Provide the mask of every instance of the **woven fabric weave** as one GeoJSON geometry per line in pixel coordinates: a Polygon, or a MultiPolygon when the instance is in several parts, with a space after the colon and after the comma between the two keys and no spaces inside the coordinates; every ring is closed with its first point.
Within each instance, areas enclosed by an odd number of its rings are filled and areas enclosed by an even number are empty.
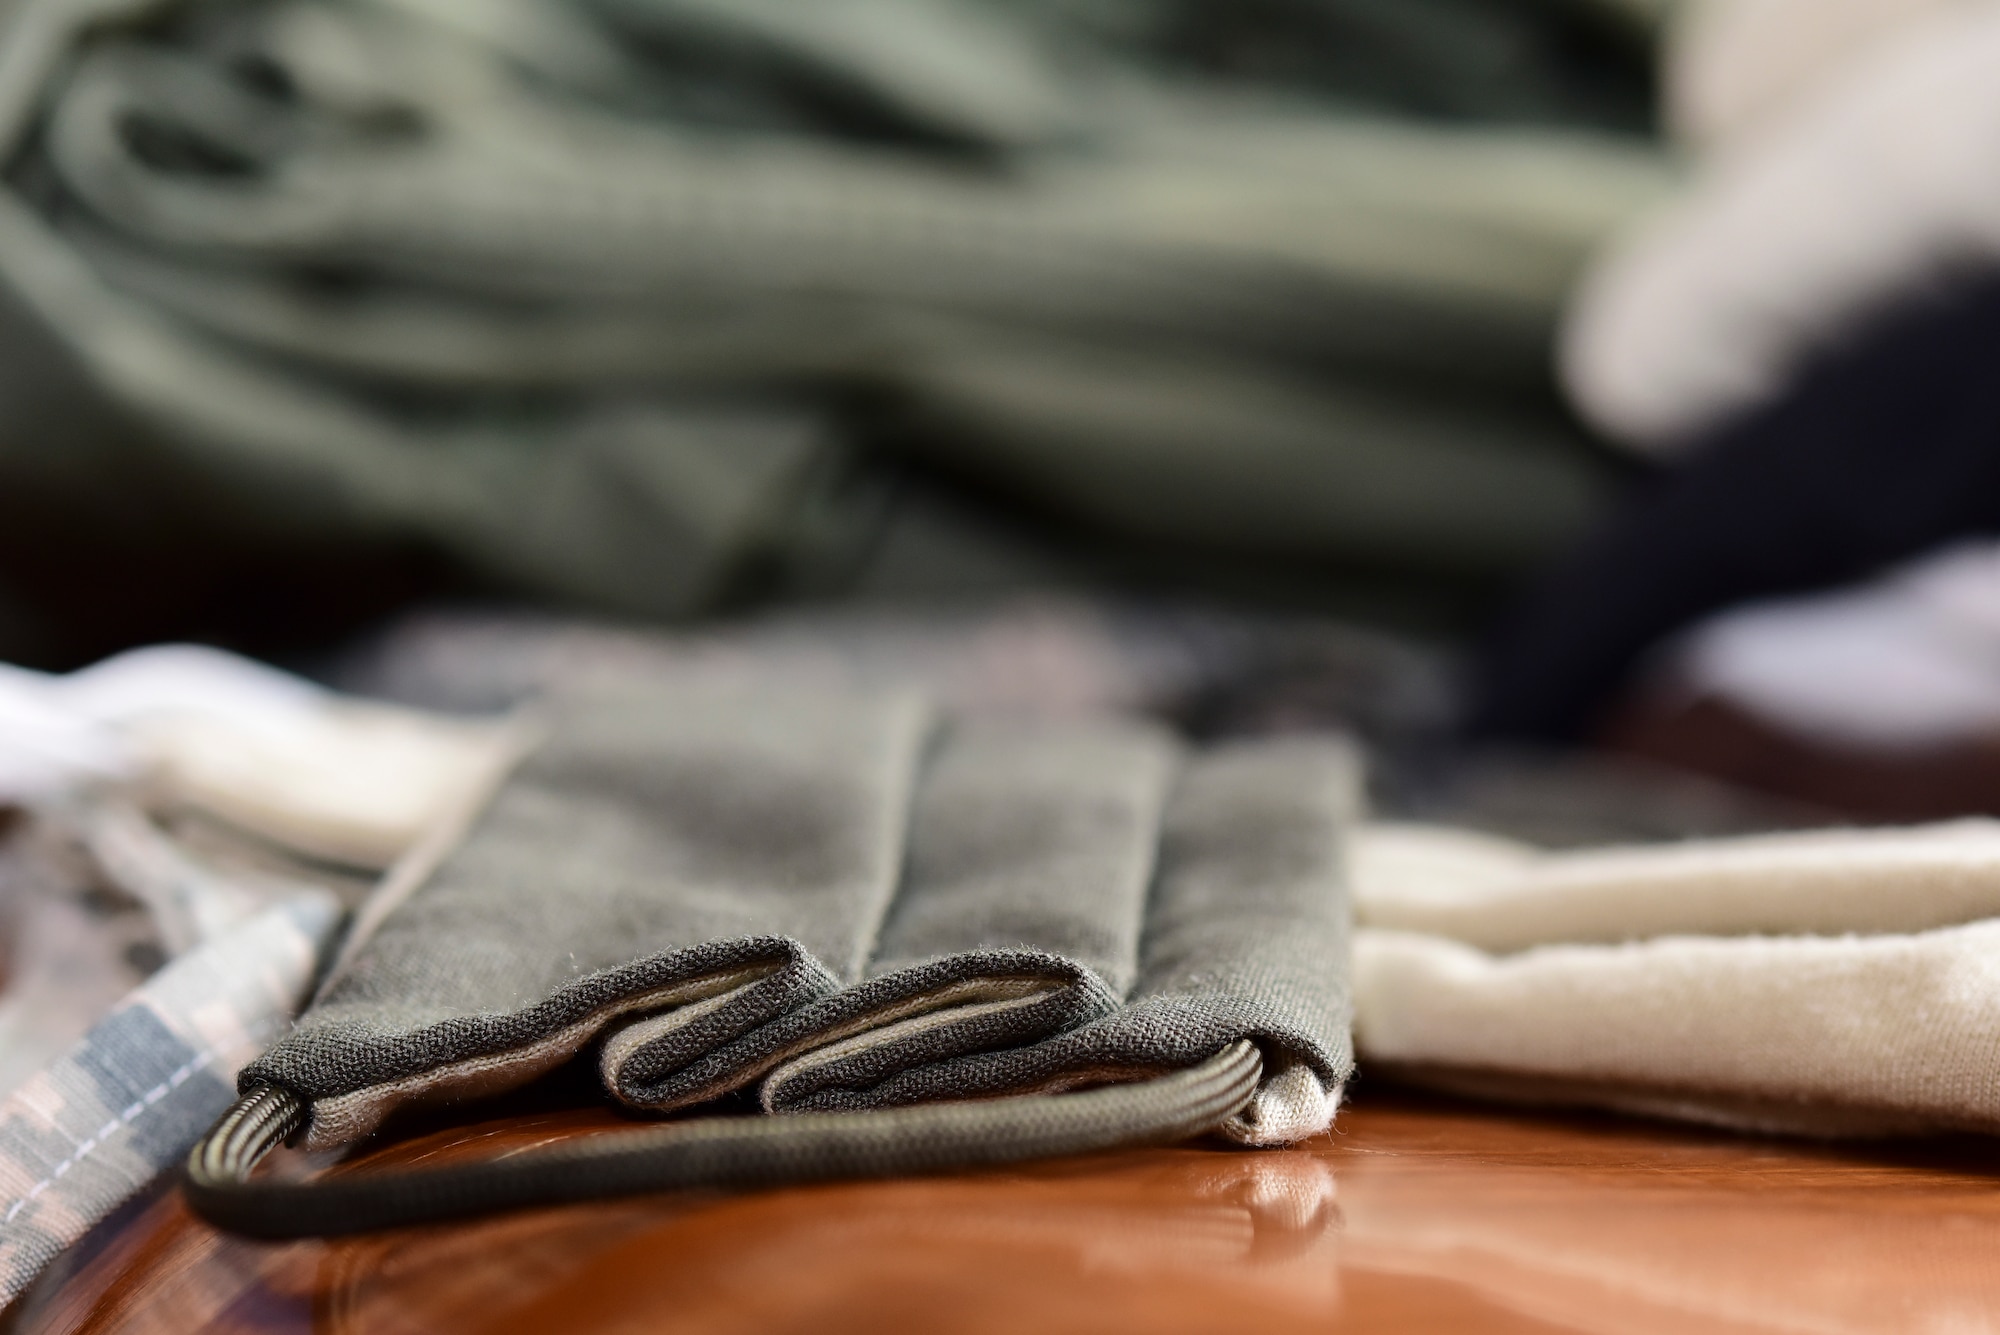
{"type": "MultiPolygon", "coordinates": [[[[1175,754],[1171,742],[1148,724],[1086,721],[1062,726],[961,722],[942,734],[916,790],[902,884],[877,936],[863,981],[746,1036],[725,1059],[769,1076],[764,1102],[773,1103],[770,1080],[801,1080],[806,1069],[827,1080],[857,1065],[874,1078],[972,1050],[1018,1046],[1105,1014],[1115,1007],[1132,981],[1160,814],[1175,754]]],[[[690,1101],[686,1081],[664,1083],[641,1095],[631,1053],[645,1045],[648,1031],[676,1023],[667,1015],[631,1025],[605,1045],[606,1085],[633,1103],[666,1108],[690,1101]]]]}
{"type": "Polygon", "coordinates": [[[315,1101],[309,1144],[343,1143],[369,1133],[397,1103],[464,1098],[513,1088],[569,1060],[618,1018],[673,1009],[678,1026],[652,1036],[649,1056],[722,1093],[728,1072],[697,1064],[732,1038],[857,976],[896,883],[911,784],[926,728],[924,706],[910,697],[746,697],[718,691],[599,697],[558,707],[548,741],[523,763],[455,853],[350,956],[294,1032],[245,1072],[244,1083],[280,1083],[315,1101]]]}
{"type": "Polygon", "coordinates": [[[515,1087],[589,1051],[613,1099],[650,1112],[683,1108],[758,1082],[767,1112],[864,1108],[1126,1082],[1196,1065],[1243,1037],[1265,1047],[1267,1109],[1236,1129],[1248,1139],[1293,1139],[1326,1126],[1349,1066],[1342,835],[1355,801],[1355,763],[1344,745],[1304,741],[1238,744],[1188,759],[1153,725],[1114,719],[1027,722],[957,717],[938,723],[911,696],[723,692],[685,688],[573,701],[457,850],[356,948],[296,1031],[243,1073],[242,1085],[280,1084],[311,1103],[308,1145],[352,1142],[402,1102],[464,1099],[515,1087]]]}
{"type": "Polygon", "coordinates": [[[1356,805],[1357,769],[1346,748],[1312,740],[1236,743],[1191,760],[1180,776],[1164,817],[1157,875],[1146,913],[1137,980],[1125,1005],[1043,1042],[964,1054],[863,1083],[870,1072],[861,1061],[826,1067],[805,1076],[780,1070],[763,1088],[766,1105],[794,1109],[852,1108],[1069,1088],[1140,1078],[1195,1064],[1236,1038],[1253,1038],[1265,1049],[1268,1076],[1256,1102],[1229,1129],[1251,1143],[1294,1140],[1326,1128],[1351,1064],[1346,967],[1349,925],[1341,838],[1356,805]]]}

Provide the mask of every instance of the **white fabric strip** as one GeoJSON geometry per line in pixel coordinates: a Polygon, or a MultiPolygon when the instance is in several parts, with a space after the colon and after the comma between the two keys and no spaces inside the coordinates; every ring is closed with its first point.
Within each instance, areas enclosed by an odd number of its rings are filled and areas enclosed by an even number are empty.
{"type": "Polygon", "coordinates": [[[1472,1092],[1551,1102],[1579,1102],[1769,1130],[1838,1135],[1958,1127],[2000,1130],[2000,823],[1983,820],[1899,830],[1835,830],[1572,853],[1547,853],[1467,831],[1374,826],[1354,841],[1358,919],[1354,972],[1357,1047],[1363,1060],[1472,1092]]]}
{"type": "Polygon", "coordinates": [[[129,652],[63,677],[0,664],[0,804],[49,802],[98,785],[118,785],[158,809],[198,809],[291,851],[367,869],[386,868],[484,786],[492,769],[515,745],[507,724],[430,714],[337,696],[301,678],[211,648],[170,644],[129,652]]]}
{"type": "Polygon", "coordinates": [[[1616,946],[1548,946],[1501,958],[1441,938],[1378,930],[1359,934],[1355,962],[1358,1045],[1366,1060],[1406,1065],[1481,1069],[1629,1086],[1655,1092],[1683,1089],[1694,1104],[1707,1092],[1773,1104],[1765,1121],[1778,1123],[1775,1105],[1797,1104],[1797,1128],[1809,1130],[1814,1106],[1846,1107],[1878,1114],[1889,1130],[1924,1125],[2000,1130],[2000,921],[1923,933],[1874,937],[1674,938],[1616,946]]]}
{"type": "Polygon", "coordinates": [[[1370,825],[1356,836],[1352,853],[1357,917],[1362,926],[1429,933],[1500,953],[1544,944],[1634,941],[1669,935],[1906,933],[2000,916],[2000,820],[1970,819],[1910,828],[1824,830],[1556,853],[1473,832],[1420,826],[1370,825]]]}

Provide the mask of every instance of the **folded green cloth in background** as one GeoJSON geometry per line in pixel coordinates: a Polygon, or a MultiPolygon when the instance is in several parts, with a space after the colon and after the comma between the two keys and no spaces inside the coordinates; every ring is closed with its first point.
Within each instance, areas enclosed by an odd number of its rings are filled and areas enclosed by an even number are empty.
{"type": "Polygon", "coordinates": [[[1644,137],[1645,58],[1613,4],[1420,5],[1298,0],[1225,14],[1174,2],[855,0],[828,6],[601,0],[588,4],[326,0],[55,2],[14,11],[0,93],[9,187],[0,197],[0,289],[9,339],[49,341],[0,382],[0,477],[29,538],[0,551],[0,653],[48,657],[89,651],[65,617],[119,635],[114,609],[63,610],[46,591],[77,575],[47,554],[101,528],[117,545],[80,563],[168,548],[146,615],[185,605],[241,562],[202,566],[189,551],[312,553],[324,584],[397,552],[510,590],[645,615],[680,615],[753,593],[932,590],[1232,563],[1312,588],[1340,576],[1446,590],[1491,585],[1573,535],[1592,509],[1601,470],[1557,404],[1545,363],[1558,304],[1593,243],[1662,193],[1670,173],[1644,137]],[[111,477],[148,480],[150,504],[132,521],[111,477]]]}

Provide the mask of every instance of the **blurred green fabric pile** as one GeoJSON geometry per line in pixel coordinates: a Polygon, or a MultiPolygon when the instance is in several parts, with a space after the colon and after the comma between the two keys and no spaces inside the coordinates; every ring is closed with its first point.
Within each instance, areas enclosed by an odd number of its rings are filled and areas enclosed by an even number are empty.
{"type": "Polygon", "coordinates": [[[9,157],[0,228],[0,657],[53,664],[163,633],[229,639],[231,618],[331,619],[435,580],[645,617],[681,617],[752,598],[959,590],[1035,582],[1202,579],[1279,598],[1461,604],[1568,539],[1589,516],[1606,468],[1557,404],[1547,364],[1558,303],[1592,244],[1667,189],[1671,170],[1651,134],[1651,19],[1642,0],[869,0],[22,0],[0,33],[0,130],[9,157]]]}

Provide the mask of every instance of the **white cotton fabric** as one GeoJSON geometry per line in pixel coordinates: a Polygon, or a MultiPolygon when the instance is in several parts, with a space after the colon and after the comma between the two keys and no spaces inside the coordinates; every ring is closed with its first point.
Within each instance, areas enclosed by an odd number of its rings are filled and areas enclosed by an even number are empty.
{"type": "Polygon", "coordinates": [[[1555,854],[1463,831],[1382,825],[1356,838],[1355,1037],[1360,1058],[1481,1094],[1594,1104],[1762,1129],[1838,1134],[1963,1127],[2000,1130],[2000,822],[1981,820],[1897,830],[1836,830],[1555,854]]]}
{"type": "Polygon", "coordinates": [[[1663,653],[1657,676],[1662,690],[1691,697],[1717,697],[1794,734],[1833,746],[1874,752],[1916,752],[2000,738],[2000,543],[1978,542],[1932,554],[1855,589],[1742,605],[1703,622],[1663,653]]]}
{"type": "Polygon", "coordinates": [[[1967,1],[1906,25],[1770,121],[1703,161],[1686,193],[1609,246],[1582,280],[1565,318],[1559,352],[1561,379],[1579,412],[1612,439],[1663,457],[1684,449],[1702,430],[1773,396],[1808,355],[1858,330],[1869,317],[1971,268],[2000,262],[2000,175],[1991,165],[2000,134],[2000,3],[1967,1]]]}
{"type": "Polygon", "coordinates": [[[0,665],[0,805],[35,805],[105,784],[130,790],[156,808],[200,810],[294,851],[365,868],[385,868],[479,787],[512,750],[510,729],[342,698],[302,679],[224,652],[196,646],[168,645],[133,651],[64,677],[0,665]]]}
{"type": "Polygon", "coordinates": [[[1273,1075],[1267,1074],[1248,1104],[1230,1117],[1220,1128],[1221,1135],[1238,1143],[1260,1147],[1291,1146],[1323,1133],[1332,1127],[1345,1086],[1336,1085],[1329,1089],[1309,1066],[1296,1062],[1273,1075]]]}
{"type": "Polygon", "coordinates": [[[1902,30],[1941,11],[1967,6],[1975,0],[1682,0],[1667,27],[1661,74],[1664,122],[1674,141],[1699,151],[1713,151],[1756,132],[1835,81],[1902,30]]]}
{"type": "Polygon", "coordinates": [[[1357,836],[1353,867],[1357,920],[1365,926],[1427,933],[1500,954],[1552,943],[1620,943],[1674,935],[1899,934],[2000,916],[2000,821],[1978,818],[1915,827],[1815,830],[1620,848],[1548,853],[1493,836],[1425,826],[1372,825],[1357,836]]]}

